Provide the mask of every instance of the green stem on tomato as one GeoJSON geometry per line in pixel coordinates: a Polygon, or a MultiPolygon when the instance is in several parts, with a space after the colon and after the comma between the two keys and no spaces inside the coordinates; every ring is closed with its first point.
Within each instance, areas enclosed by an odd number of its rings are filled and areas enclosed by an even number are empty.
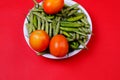
{"type": "Polygon", "coordinates": [[[37,8],[38,10],[39,6],[39,3],[35,0],[33,0],[34,4],[35,4],[35,8],[37,8]]]}
{"type": "Polygon", "coordinates": [[[38,5],[38,2],[35,0],[32,1],[36,4],[34,5],[38,5]]]}

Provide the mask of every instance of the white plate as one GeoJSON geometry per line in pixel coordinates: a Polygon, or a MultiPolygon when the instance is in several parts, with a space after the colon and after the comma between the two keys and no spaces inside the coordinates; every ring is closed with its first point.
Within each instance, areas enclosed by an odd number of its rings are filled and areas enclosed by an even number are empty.
{"type": "MultiPolygon", "coordinates": [[[[73,50],[75,51],[68,53],[70,54],[63,57],[56,57],[50,54],[47,54],[41,55],[47,58],[54,59],[62,59],[70,57],[75,55],[81,51],[83,49],[78,49],[80,50],[73,50]]],[[[30,46],[29,43],[28,33],[27,28],[25,24],[27,23],[27,19],[25,18],[24,24],[23,27],[23,31],[24,37],[29,47],[34,51],[30,46]]],[[[92,31],[92,22],[90,17],[88,13],[85,9],[86,8],[82,7],[79,3],[79,6],[78,7],[86,14],[88,21],[89,22],[91,31],[92,31]]],[[[64,0],[65,2],[65,4],[70,5],[76,4],[76,2],[71,0],[64,0]]],[[[89,34],[88,37],[88,41],[86,42],[86,46],[87,45],[91,37],[91,34],[89,34]]],[[[84,47],[80,45],[79,47],[84,47]]],[[[40,5],[42,3],[41,1],[40,5]]],[[[30,13],[29,11],[28,15],[30,13]]],[[[35,52],[36,54],[36,51],[35,52]]]]}

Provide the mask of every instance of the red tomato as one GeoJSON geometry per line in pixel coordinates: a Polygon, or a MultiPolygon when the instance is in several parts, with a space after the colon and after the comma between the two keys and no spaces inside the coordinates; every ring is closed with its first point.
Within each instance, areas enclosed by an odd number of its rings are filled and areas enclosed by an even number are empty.
{"type": "Polygon", "coordinates": [[[47,49],[47,48],[49,44],[50,39],[48,35],[45,31],[41,30],[37,30],[35,31],[30,34],[29,41],[31,47],[36,51],[41,52],[47,49]]]}
{"type": "Polygon", "coordinates": [[[50,53],[55,56],[58,57],[63,57],[64,56],[68,53],[69,47],[67,39],[62,35],[56,35],[51,39],[49,47],[50,49],[50,53]]]}
{"type": "Polygon", "coordinates": [[[44,11],[48,14],[56,14],[57,13],[63,8],[64,4],[64,0],[45,0],[43,1],[43,5],[44,11]]]}

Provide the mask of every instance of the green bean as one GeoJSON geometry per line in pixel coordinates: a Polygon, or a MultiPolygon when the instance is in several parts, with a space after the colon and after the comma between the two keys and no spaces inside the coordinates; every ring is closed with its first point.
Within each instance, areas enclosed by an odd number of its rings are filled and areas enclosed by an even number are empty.
{"type": "Polygon", "coordinates": [[[33,15],[33,24],[37,30],[38,23],[37,18],[37,16],[36,15],[33,15]]]}
{"type": "Polygon", "coordinates": [[[68,16],[70,16],[77,12],[77,10],[73,10],[69,12],[68,16]]]}
{"type": "Polygon", "coordinates": [[[59,30],[60,24],[60,17],[56,17],[53,25],[55,33],[54,31],[54,35],[57,35],[58,34],[60,29],[59,30]]]}
{"type": "Polygon", "coordinates": [[[69,34],[73,37],[71,38],[75,40],[75,33],[71,33],[69,34]]]}
{"type": "Polygon", "coordinates": [[[60,34],[63,34],[63,32],[64,31],[60,30],[60,34]]]}
{"type": "Polygon", "coordinates": [[[87,29],[88,34],[92,34],[92,31],[89,29],[87,29]]]}
{"type": "Polygon", "coordinates": [[[56,23],[55,19],[52,23],[53,33],[53,35],[56,35],[56,23]]]}
{"type": "Polygon", "coordinates": [[[90,24],[86,24],[85,26],[86,28],[90,28],[90,24]]]}
{"type": "Polygon", "coordinates": [[[36,30],[33,24],[26,24],[26,25],[28,29],[28,33],[30,34],[31,32],[36,30]]]}
{"type": "Polygon", "coordinates": [[[75,21],[80,24],[84,24],[85,25],[84,23],[80,21],[75,21]]]}
{"type": "Polygon", "coordinates": [[[39,13],[35,12],[31,12],[34,14],[41,18],[41,19],[46,20],[49,22],[51,22],[53,21],[45,17],[39,13]]]}
{"type": "Polygon", "coordinates": [[[79,42],[72,42],[70,45],[70,47],[74,49],[78,49],[79,47],[79,42]]]}
{"type": "Polygon", "coordinates": [[[85,24],[88,24],[87,20],[85,20],[84,18],[80,20],[85,24]]]}
{"type": "Polygon", "coordinates": [[[74,13],[75,16],[80,16],[81,14],[85,14],[81,12],[74,13]]]}
{"type": "Polygon", "coordinates": [[[82,12],[81,15],[74,17],[68,18],[67,21],[77,21],[83,18],[84,16],[84,14],[82,12]]]}
{"type": "Polygon", "coordinates": [[[82,28],[82,29],[86,34],[90,34],[90,30],[85,28],[82,28]]]}
{"type": "Polygon", "coordinates": [[[81,27],[85,25],[82,23],[71,22],[67,22],[65,23],[61,23],[61,26],[65,27],[63,26],[68,27],[81,27]]]}
{"type": "MultiPolygon", "coordinates": [[[[32,31],[35,31],[35,28],[33,24],[34,20],[33,19],[33,14],[31,12],[29,16],[30,20],[29,18],[30,22],[30,24],[32,31]]],[[[30,30],[29,34],[31,32],[30,30]]]]}
{"type": "Polygon", "coordinates": [[[88,21],[86,16],[82,19],[81,20],[85,25],[86,28],[89,28],[90,26],[90,25],[88,21]]]}
{"type": "Polygon", "coordinates": [[[87,36],[88,35],[84,33],[79,31],[80,30],[76,28],[72,28],[60,27],[60,29],[64,31],[73,32],[77,33],[81,35],[87,36]]]}
{"type": "Polygon", "coordinates": [[[66,37],[70,37],[72,36],[68,33],[64,31],[62,31],[62,34],[66,36],[66,37]]]}
{"type": "Polygon", "coordinates": [[[78,10],[77,11],[81,9],[77,7],[75,7],[74,10],[78,10]]]}
{"type": "Polygon", "coordinates": [[[49,30],[49,36],[52,37],[52,23],[50,23],[49,30]]]}
{"type": "Polygon", "coordinates": [[[83,32],[82,28],[78,28],[80,32],[83,32]]]}
{"type": "Polygon", "coordinates": [[[80,40],[84,39],[85,38],[89,36],[86,36],[80,35],[80,40]]]}
{"type": "Polygon", "coordinates": [[[82,48],[87,48],[85,44],[85,43],[80,40],[79,39],[79,43],[84,47],[82,48]]]}
{"type": "Polygon", "coordinates": [[[28,31],[29,35],[32,31],[32,26],[28,23],[26,24],[28,31]]]}
{"type": "Polygon", "coordinates": [[[45,24],[43,23],[45,23],[43,19],[42,22],[41,30],[44,30],[45,28],[45,24]]]}
{"type": "MultiPolygon", "coordinates": [[[[48,15],[44,12],[41,12],[42,17],[43,16],[44,16],[48,15]]],[[[45,16],[45,18],[46,18],[46,17],[45,16]]]]}
{"type": "Polygon", "coordinates": [[[91,30],[83,27],[81,28],[83,32],[87,34],[91,34],[91,30]]]}
{"type": "Polygon", "coordinates": [[[70,6],[65,10],[68,11],[79,6],[79,4],[73,4],[75,5],[70,6]]]}
{"type": "Polygon", "coordinates": [[[83,43],[84,43],[88,40],[88,36],[85,38],[83,38],[83,43]]]}
{"type": "Polygon", "coordinates": [[[60,22],[58,22],[56,26],[55,34],[56,36],[59,32],[60,22]]]}
{"type": "Polygon", "coordinates": [[[33,14],[31,12],[29,16],[30,20],[29,18],[30,22],[31,25],[33,22],[33,14]]]}
{"type": "Polygon", "coordinates": [[[47,16],[48,19],[54,19],[55,16],[47,16]]]}
{"type": "Polygon", "coordinates": [[[87,30],[88,29],[86,29],[82,27],[83,28],[81,28],[84,33],[88,33],[87,30]]]}
{"type": "Polygon", "coordinates": [[[79,40],[80,38],[79,34],[76,34],[76,40],[79,40]]]}
{"type": "MultiPolygon", "coordinates": [[[[67,16],[69,12],[71,15],[70,10],[78,7],[78,4],[75,4],[71,6],[67,6],[67,8],[63,10],[62,11],[63,16],[66,17],[66,14],[67,16]]],[[[73,12],[72,11],[72,13],[73,13],[73,12]]]]}
{"type": "Polygon", "coordinates": [[[67,37],[68,42],[74,41],[74,39],[69,37],[67,37]]]}
{"type": "Polygon", "coordinates": [[[72,28],[60,27],[60,29],[64,31],[71,32],[78,31],[78,29],[76,28],[72,28]]]}
{"type": "Polygon", "coordinates": [[[72,23],[65,20],[63,20],[59,23],[63,24],[66,23],[64,24],[72,23]]]}
{"type": "Polygon", "coordinates": [[[45,30],[48,34],[48,22],[46,20],[45,24],[46,22],[45,29],[45,30]]]}
{"type": "Polygon", "coordinates": [[[38,26],[37,30],[40,30],[41,28],[41,20],[38,16],[37,18],[38,20],[38,26]]]}
{"type": "Polygon", "coordinates": [[[33,25],[32,30],[35,31],[36,30],[33,24],[32,27],[33,25]]]}
{"type": "Polygon", "coordinates": [[[56,17],[56,21],[60,22],[61,17],[56,17]]]}
{"type": "Polygon", "coordinates": [[[73,31],[76,32],[78,34],[85,36],[86,36],[88,35],[84,33],[79,31],[73,31]]]}

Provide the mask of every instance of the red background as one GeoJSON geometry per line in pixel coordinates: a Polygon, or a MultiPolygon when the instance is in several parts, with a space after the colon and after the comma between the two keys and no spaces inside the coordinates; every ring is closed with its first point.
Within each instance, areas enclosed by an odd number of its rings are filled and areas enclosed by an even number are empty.
{"type": "Polygon", "coordinates": [[[23,24],[25,17],[25,16],[28,12],[33,6],[34,5],[32,0],[1,0],[0,3],[0,80],[120,80],[120,46],[119,48],[120,42],[120,4],[119,0],[74,0],[84,6],[89,13],[92,19],[93,25],[93,32],[94,34],[91,39],[88,45],[87,45],[89,49],[88,50],[84,50],[78,54],[68,59],[60,60],[54,60],[43,58],[45,57],[35,55],[33,51],[29,48],[24,39],[23,32],[23,24]]]}

